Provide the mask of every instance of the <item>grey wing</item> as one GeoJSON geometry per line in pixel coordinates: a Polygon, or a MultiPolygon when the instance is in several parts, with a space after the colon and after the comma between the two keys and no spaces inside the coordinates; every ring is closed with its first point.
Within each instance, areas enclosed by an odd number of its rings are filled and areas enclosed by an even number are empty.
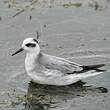
{"type": "Polygon", "coordinates": [[[84,68],[80,67],[82,66],[78,64],[70,61],[63,58],[61,58],[53,56],[44,56],[42,63],[46,68],[51,69],[58,70],[64,73],[72,73],[76,71],[80,71],[84,68]]]}

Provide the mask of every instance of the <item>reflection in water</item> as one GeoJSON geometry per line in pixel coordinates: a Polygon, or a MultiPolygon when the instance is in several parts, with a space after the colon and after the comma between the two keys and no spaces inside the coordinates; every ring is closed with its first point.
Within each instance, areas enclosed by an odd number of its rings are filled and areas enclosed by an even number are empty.
{"type": "Polygon", "coordinates": [[[44,85],[36,84],[32,82],[29,83],[28,91],[25,97],[26,97],[26,102],[25,106],[26,110],[28,109],[29,110],[46,110],[48,108],[54,108],[62,104],[67,101],[77,97],[83,97],[88,94],[105,93],[109,92],[108,91],[106,88],[102,87],[85,86],[84,85],[85,83],[81,81],[78,81],[77,83],[67,86],[63,86],[57,87],[59,86],[54,86],[44,85]]]}
{"type": "Polygon", "coordinates": [[[56,86],[42,85],[31,82],[29,83],[27,93],[19,93],[15,90],[11,92],[1,93],[2,97],[4,95],[5,97],[8,96],[8,99],[6,100],[0,100],[0,108],[4,108],[5,109],[10,108],[15,108],[19,106],[20,106],[24,109],[22,110],[45,110],[49,108],[53,109],[54,108],[56,109],[60,107],[64,107],[64,109],[66,105],[64,104],[72,104],[68,101],[72,101],[76,98],[85,97],[83,96],[89,95],[91,96],[95,94],[95,96],[100,94],[101,93],[106,93],[109,91],[106,88],[102,87],[100,87],[86,86],[84,82],[80,81],[77,82],[77,83],[67,86],[56,86]]]}

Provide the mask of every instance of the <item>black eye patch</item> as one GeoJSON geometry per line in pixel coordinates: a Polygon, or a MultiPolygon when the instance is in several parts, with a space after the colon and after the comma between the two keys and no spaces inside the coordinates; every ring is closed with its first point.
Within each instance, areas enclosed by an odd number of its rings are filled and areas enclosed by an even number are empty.
{"type": "Polygon", "coordinates": [[[28,47],[35,47],[37,45],[34,43],[29,43],[25,45],[28,47]]]}
{"type": "Polygon", "coordinates": [[[35,39],[32,39],[37,43],[39,42],[35,39]]]}

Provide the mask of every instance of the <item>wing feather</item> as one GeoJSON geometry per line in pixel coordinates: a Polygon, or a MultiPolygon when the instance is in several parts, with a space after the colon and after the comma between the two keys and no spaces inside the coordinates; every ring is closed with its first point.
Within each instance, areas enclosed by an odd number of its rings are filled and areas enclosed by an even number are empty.
{"type": "Polygon", "coordinates": [[[63,58],[58,57],[45,54],[42,54],[40,58],[39,62],[47,68],[50,69],[52,69],[60,71],[64,73],[71,73],[75,71],[80,71],[84,68],[80,67],[83,66],[76,63],[70,61],[63,58]]]}

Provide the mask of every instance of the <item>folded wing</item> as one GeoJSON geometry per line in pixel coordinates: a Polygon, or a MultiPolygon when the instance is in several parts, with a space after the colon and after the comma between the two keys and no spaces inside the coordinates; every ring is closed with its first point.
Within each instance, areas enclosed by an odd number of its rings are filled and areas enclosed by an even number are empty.
{"type": "Polygon", "coordinates": [[[75,71],[79,71],[83,70],[83,69],[82,65],[72,62],[68,60],[66,60],[62,58],[57,57],[44,54],[43,56],[42,54],[42,56],[39,61],[39,62],[47,68],[50,69],[54,69],[62,72],[63,73],[74,73],[75,71]]]}

